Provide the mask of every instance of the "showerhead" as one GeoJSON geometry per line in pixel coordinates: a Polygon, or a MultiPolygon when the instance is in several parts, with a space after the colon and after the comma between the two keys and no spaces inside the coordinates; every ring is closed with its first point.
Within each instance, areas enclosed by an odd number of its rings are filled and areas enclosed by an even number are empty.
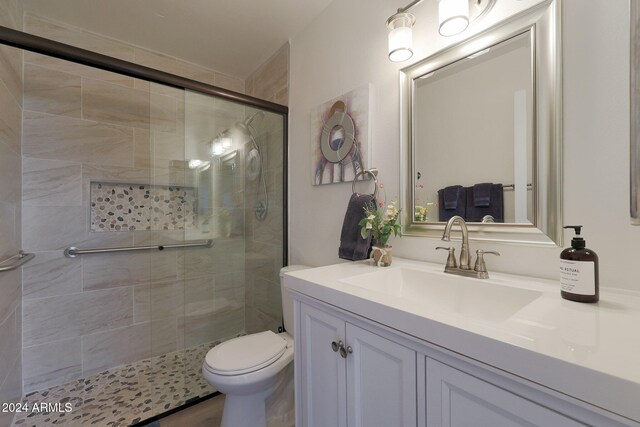
{"type": "Polygon", "coordinates": [[[250,116],[241,123],[243,123],[247,126],[250,126],[254,120],[261,120],[264,118],[265,114],[264,112],[260,110],[250,116]]]}
{"type": "Polygon", "coordinates": [[[257,120],[259,122],[264,118],[265,114],[261,111],[257,111],[257,112],[246,118],[245,120],[236,122],[234,127],[240,130],[244,135],[249,137],[253,140],[253,134],[251,130],[253,127],[253,122],[257,120]]]}

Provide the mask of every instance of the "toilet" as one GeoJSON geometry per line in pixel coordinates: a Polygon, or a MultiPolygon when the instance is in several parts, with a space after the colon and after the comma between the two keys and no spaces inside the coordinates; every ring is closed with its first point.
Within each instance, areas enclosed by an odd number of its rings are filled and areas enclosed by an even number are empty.
{"type": "Polygon", "coordinates": [[[284,324],[286,332],[277,334],[271,331],[262,332],[231,339],[216,346],[208,352],[203,363],[203,376],[214,388],[226,395],[223,412],[221,427],[266,427],[266,400],[274,391],[283,378],[286,369],[291,363],[294,357],[293,328],[293,300],[282,287],[284,273],[308,268],[310,267],[294,265],[282,268],[280,272],[284,324]]]}

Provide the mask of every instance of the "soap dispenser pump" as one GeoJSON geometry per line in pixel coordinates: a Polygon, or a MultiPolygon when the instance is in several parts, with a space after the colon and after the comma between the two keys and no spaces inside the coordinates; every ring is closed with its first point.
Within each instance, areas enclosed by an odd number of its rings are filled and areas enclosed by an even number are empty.
{"type": "Polygon", "coordinates": [[[586,243],[583,237],[580,236],[582,226],[565,226],[564,229],[573,228],[576,234],[571,242],[571,248],[567,248],[562,251],[560,257],[560,272],[561,296],[566,299],[579,302],[593,303],[599,301],[599,274],[598,257],[596,253],[590,249],[586,248],[586,243]]]}

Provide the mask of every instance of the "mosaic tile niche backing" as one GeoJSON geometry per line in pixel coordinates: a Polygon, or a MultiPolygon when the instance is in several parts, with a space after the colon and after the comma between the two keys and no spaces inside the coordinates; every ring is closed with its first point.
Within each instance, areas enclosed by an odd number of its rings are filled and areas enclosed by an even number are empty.
{"type": "Polygon", "coordinates": [[[91,214],[91,232],[153,230],[175,230],[192,229],[196,228],[197,202],[197,189],[192,187],[150,185],[146,184],[130,184],[99,182],[92,182],[90,186],[91,214]]]}

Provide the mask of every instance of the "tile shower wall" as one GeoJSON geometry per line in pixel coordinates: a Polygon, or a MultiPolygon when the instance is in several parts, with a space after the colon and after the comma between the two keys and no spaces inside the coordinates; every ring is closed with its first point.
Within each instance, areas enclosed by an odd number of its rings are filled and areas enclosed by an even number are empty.
{"type": "MultiPolygon", "coordinates": [[[[90,185],[91,181],[149,185],[151,193],[164,186],[196,186],[197,174],[185,166],[185,112],[193,107],[186,105],[182,91],[31,53],[24,53],[23,181],[22,200],[23,248],[37,253],[36,259],[23,269],[23,382],[25,392],[42,389],[133,361],[234,335],[244,331],[244,247],[241,239],[225,238],[210,249],[203,248],[146,253],[107,254],[68,259],[61,254],[66,246],[91,247],[125,246],[210,238],[215,230],[203,223],[191,229],[90,233],[90,185]],[[242,251],[236,260],[224,254],[242,251]]],[[[243,81],[188,63],[31,15],[25,15],[24,31],[90,50],[242,92],[245,87],[243,81]]],[[[224,127],[238,119],[239,112],[220,114],[224,127]]],[[[216,110],[202,119],[216,121],[216,110]]]]}
{"type": "MultiPolygon", "coordinates": [[[[282,253],[283,239],[283,172],[283,129],[280,117],[268,113],[264,120],[254,128],[259,132],[256,139],[263,153],[263,165],[269,200],[269,211],[265,221],[257,221],[253,211],[256,201],[263,197],[260,179],[246,181],[245,196],[245,223],[247,252],[246,261],[246,326],[248,334],[268,329],[276,331],[282,323],[282,312],[279,273],[279,269],[283,264],[282,253]]],[[[247,94],[286,105],[288,104],[289,48],[288,42],[276,52],[270,59],[247,78],[246,82],[247,94]]]]}
{"type": "MultiPolygon", "coordinates": [[[[3,114],[0,118],[0,181],[2,185],[0,189],[0,261],[13,256],[21,249],[21,217],[20,213],[21,175],[20,157],[21,153],[22,74],[22,55],[19,50],[0,45],[0,110],[3,114]]],[[[22,310],[21,297],[21,270],[0,273],[0,402],[18,402],[22,394],[21,379],[22,372],[21,325],[22,310]]],[[[20,0],[0,0],[0,25],[12,28],[22,28],[20,0]]],[[[13,414],[0,411],[0,427],[11,424],[13,414]]]]}

